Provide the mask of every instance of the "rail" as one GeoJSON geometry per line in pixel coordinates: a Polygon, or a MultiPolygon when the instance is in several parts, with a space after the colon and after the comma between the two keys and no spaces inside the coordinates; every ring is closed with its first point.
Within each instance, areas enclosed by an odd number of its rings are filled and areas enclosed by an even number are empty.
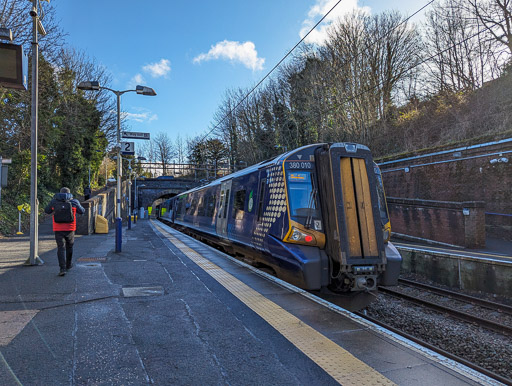
{"type": "Polygon", "coordinates": [[[445,313],[451,316],[469,323],[475,323],[490,330],[503,334],[512,336],[512,327],[486,319],[461,311],[411,295],[406,294],[400,291],[384,287],[379,287],[378,290],[383,293],[412,302],[419,305],[424,306],[437,311],[445,313]]]}
{"type": "Polygon", "coordinates": [[[504,313],[512,315],[512,307],[504,304],[490,301],[484,299],[478,298],[453,291],[444,289],[426,284],[406,279],[399,279],[399,283],[405,285],[425,289],[431,292],[439,294],[444,296],[448,296],[453,299],[464,301],[483,307],[486,307],[495,311],[504,313]]]}
{"type": "Polygon", "coordinates": [[[405,338],[431,350],[437,353],[462,364],[470,368],[496,380],[506,385],[512,385],[512,380],[508,378],[504,377],[476,364],[433,345],[405,332],[379,320],[364,314],[363,312],[355,312],[356,315],[373,323],[389,330],[405,338]]]}

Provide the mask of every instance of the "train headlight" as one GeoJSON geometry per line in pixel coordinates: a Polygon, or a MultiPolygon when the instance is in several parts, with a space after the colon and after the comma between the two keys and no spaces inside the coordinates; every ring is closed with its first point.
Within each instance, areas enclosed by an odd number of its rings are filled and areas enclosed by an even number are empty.
{"type": "Polygon", "coordinates": [[[316,243],[316,239],[314,236],[300,230],[294,227],[292,227],[292,231],[289,237],[289,241],[310,245],[315,245],[316,243]]]}

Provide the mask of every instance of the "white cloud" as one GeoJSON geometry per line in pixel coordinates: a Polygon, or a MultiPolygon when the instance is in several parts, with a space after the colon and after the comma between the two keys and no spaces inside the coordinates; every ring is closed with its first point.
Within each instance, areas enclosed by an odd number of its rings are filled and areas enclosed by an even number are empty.
{"type": "Polygon", "coordinates": [[[121,112],[121,117],[122,119],[131,120],[142,123],[143,122],[150,122],[158,119],[158,118],[157,114],[151,114],[151,112],[147,111],[146,112],[138,113],[121,112]]]}
{"type": "Polygon", "coordinates": [[[144,77],[139,73],[138,73],[130,79],[126,87],[129,89],[135,89],[136,85],[143,85],[146,83],[144,77]]]}
{"type": "Polygon", "coordinates": [[[171,62],[167,59],[161,59],[159,62],[150,64],[143,66],[143,71],[144,71],[150,74],[153,78],[162,77],[167,77],[167,76],[171,70],[170,63],[171,62]]]}
{"type": "MultiPolygon", "coordinates": [[[[320,45],[324,45],[328,35],[328,31],[333,22],[343,15],[352,12],[355,8],[369,14],[371,10],[368,6],[358,7],[358,0],[343,0],[333,9],[320,25],[315,28],[308,36],[305,40],[306,42],[320,45]]],[[[303,26],[300,31],[300,38],[304,37],[309,30],[336,4],[338,0],[315,0],[315,4],[309,10],[307,19],[303,20],[303,26]]]]}
{"type": "Polygon", "coordinates": [[[232,62],[239,62],[248,68],[254,70],[262,70],[265,60],[264,58],[259,58],[254,43],[249,41],[242,43],[235,41],[224,40],[211,47],[208,53],[202,53],[193,59],[194,64],[199,62],[217,59],[226,59],[232,62]]]}

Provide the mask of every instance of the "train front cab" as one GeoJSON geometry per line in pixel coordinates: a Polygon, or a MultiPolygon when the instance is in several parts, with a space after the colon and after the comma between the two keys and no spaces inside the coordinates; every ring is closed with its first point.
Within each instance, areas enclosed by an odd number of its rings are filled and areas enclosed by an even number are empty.
{"type": "Polygon", "coordinates": [[[383,237],[383,227],[379,203],[378,180],[375,176],[374,164],[369,149],[362,145],[347,143],[338,143],[319,147],[315,152],[316,167],[319,187],[319,194],[326,237],[325,250],[329,258],[330,268],[330,289],[336,292],[375,290],[379,280],[390,284],[392,278],[386,272],[388,264],[396,265],[396,257],[392,252],[392,246],[388,246],[383,237]],[[388,259],[388,252],[393,256],[392,260],[388,259]]]}

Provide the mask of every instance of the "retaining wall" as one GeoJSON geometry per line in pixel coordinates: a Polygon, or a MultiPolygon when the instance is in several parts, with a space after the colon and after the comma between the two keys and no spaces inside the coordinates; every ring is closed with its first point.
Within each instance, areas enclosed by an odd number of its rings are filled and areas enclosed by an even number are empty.
{"type": "Polygon", "coordinates": [[[401,267],[401,273],[413,273],[423,276],[436,283],[460,289],[483,292],[510,297],[512,294],[512,264],[507,262],[490,259],[485,260],[440,253],[430,253],[416,250],[404,247],[397,247],[403,259],[401,267]]]}
{"type": "Polygon", "coordinates": [[[485,202],[453,202],[387,197],[388,207],[393,232],[468,248],[485,248],[485,202]]]}
{"type": "MultiPolygon", "coordinates": [[[[109,222],[110,229],[115,223],[116,213],[116,187],[111,187],[95,195],[88,200],[81,203],[85,210],[85,212],[83,216],[77,215],[77,229],[76,233],[82,235],[87,235],[95,232],[95,223],[96,215],[100,215],[106,218],[109,222]]],[[[123,182],[121,204],[122,208],[123,218],[126,218],[127,204],[126,200],[127,194],[127,184],[123,182]]]]}
{"type": "Polygon", "coordinates": [[[512,139],[505,140],[441,151],[428,154],[414,153],[392,160],[387,160],[379,163],[382,172],[385,189],[388,196],[395,197],[417,199],[460,202],[467,201],[485,201],[485,219],[487,236],[497,238],[512,240],[512,139]]]}

